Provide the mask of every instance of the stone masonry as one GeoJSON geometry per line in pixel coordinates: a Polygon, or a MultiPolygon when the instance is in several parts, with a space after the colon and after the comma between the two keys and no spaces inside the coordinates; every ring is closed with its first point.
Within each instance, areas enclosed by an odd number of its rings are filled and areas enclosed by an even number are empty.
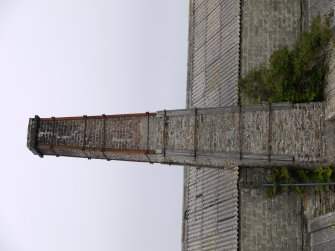
{"type": "Polygon", "coordinates": [[[271,53],[284,46],[291,46],[299,37],[302,31],[305,30],[305,15],[306,9],[304,1],[296,0],[251,0],[253,1],[246,0],[242,1],[241,38],[241,60],[240,64],[241,70],[241,75],[245,75],[247,72],[261,64],[266,64],[271,53]]]}
{"type": "MultiPolygon", "coordinates": [[[[334,211],[334,192],[318,191],[312,188],[308,189],[303,199],[295,193],[284,192],[271,199],[268,198],[261,184],[266,182],[267,169],[255,168],[249,169],[240,167],[239,194],[239,233],[239,248],[244,251],[259,250],[310,250],[309,236],[306,230],[307,222],[320,214],[334,211]]],[[[315,0],[243,0],[241,11],[241,51],[240,72],[242,76],[255,67],[267,63],[271,53],[283,46],[291,47],[294,42],[299,38],[300,34],[308,29],[308,25],[313,16],[330,12],[335,5],[335,1],[315,0]]],[[[333,54],[330,58],[330,71],[328,75],[328,84],[325,91],[325,116],[328,120],[334,110],[334,99],[333,88],[334,84],[333,61],[333,54]]],[[[322,135],[325,152],[334,148],[334,142],[322,135]]],[[[332,130],[332,122],[327,122],[324,130],[332,130]]],[[[242,103],[249,101],[241,99],[242,103]]],[[[325,134],[332,135],[330,131],[325,134]]],[[[304,120],[301,120],[303,126],[304,120]]]]}
{"type": "Polygon", "coordinates": [[[259,168],[255,167],[249,168],[240,168],[239,191],[240,189],[240,246],[241,250],[255,251],[264,250],[302,250],[304,240],[303,231],[303,215],[302,198],[291,192],[283,192],[272,198],[267,197],[265,189],[261,185],[267,182],[266,176],[269,174],[270,169],[259,168]]]}
{"type": "Polygon", "coordinates": [[[332,149],[324,147],[328,144],[334,144],[334,139],[332,122],[326,122],[324,118],[324,107],[322,103],[299,104],[279,103],[248,106],[240,106],[163,111],[152,113],[121,115],[73,117],[67,118],[30,119],[29,125],[28,146],[33,152],[42,155],[49,155],[79,157],[96,159],[145,161],[155,163],[164,163],[180,165],[195,165],[219,167],[240,165],[245,166],[280,166],[284,164],[291,166],[315,166],[333,164],[334,160],[332,149]]]}

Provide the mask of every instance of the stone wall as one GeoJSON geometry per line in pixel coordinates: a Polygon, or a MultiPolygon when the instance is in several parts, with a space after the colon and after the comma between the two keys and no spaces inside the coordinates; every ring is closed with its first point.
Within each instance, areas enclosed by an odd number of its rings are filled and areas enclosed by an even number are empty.
{"type": "Polygon", "coordinates": [[[330,44],[329,49],[329,54],[327,59],[329,63],[329,70],[327,75],[326,78],[327,83],[324,90],[325,104],[326,102],[325,109],[325,115],[327,120],[334,120],[335,118],[335,51],[333,48],[333,44],[330,44]]]}
{"type": "MultiPolygon", "coordinates": [[[[331,120],[335,120],[335,61],[335,52],[332,42],[329,46],[329,53],[327,59],[329,63],[329,71],[326,78],[326,85],[324,90],[325,106],[325,113],[326,119],[331,120]]],[[[334,14],[335,4],[335,0],[308,0],[309,16],[309,20],[312,20],[313,17],[319,14],[322,15],[326,15],[328,14],[332,15],[332,25],[334,28],[335,22],[334,14]]]]}
{"type": "Polygon", "coordinates": [[[300,0],[242,0],[242,7],[241,32],[241,59],[240,63],[241,71],[241,75],[245,75],[250,70],[262,64],[267,64],[269,58],[272,52],[286,45],[290,46],[296,41],[304,28],[304,6],[300,0]]]}
{"type": "Polygon", "coordinates": [[[266,189],[262,187],[262,183],[267,183],[266,180],[269,170],[261,168],[240,168],[239,182],[240,198],[240,236],[239,240],[240,246],[240,250],[247,251],[272,250],[303,250],[303,231],[302,200],[297,194],[290,192],[283,192],[273,198],[267,198],[266,189]]]}
{"type": "Polygon", "coordinates": [[[307,187],[302,197],[296,193],[291,191],[283,191],[279,193],[273,198],[269,198],[266,193],[266,189],[261,184],[268,183],[266,176],[270,173],[269,169],[253,167],[254,168],[240,168],[239,182],[240,200],[240,246],[241,250],[302,250],[306,251],[313,250],[333,250],[334,236],[331,226],[333,221],[327,221],[328,225],[320,227],[319,221],[324,222],[324,218],[330,218],[326,215],[332,215],[335,210],[335,197],[333,191],[320,190],[314,187],[307,187]],[[329,249],[321,249],[327,247],[329,249]]]}
{"type": "Polygon", "coordinates": [[[305,194],[303,197],[303,207],[304,227],[303,225],[304,233],[304,238],[305,242],[306,250],[310,251],[315,250],[333,250],[333,245],[335,241],[334,234],[334,230],[331,225],[321,227],[318,222],[326,217],[327,219],[327,215],[334,214],[335,210],[335,192],[331,189],[327,190],[325,189],[321,190],[316,187],[310,187],[305,190],[305,194]],[[327,229],[325,228],[330,227],[327,229]]]}
{"type": "MultiPolygon", "coordinates": [[[[240,172],[240,236],[239,241],[241,250],[302,250],[304,244],[303,237],[303,225],[301,219],[301,200],[298,196],[288,193],[281,194],[272,199],[267,198],[263,188],[258,185],[264,181],[267,170],[254,168],[255,169],[242,169],[240,172]]],[[[244,0],[242,4],[241,41],[241,59],[240,64],[242,76],[252,69],[262,64],[267,64],[270,56],[274,51],[284,46],[290,46],[298,39],[301,32],[307,29],[308,19],[308,1],[292,0],[258,0],[254,1],[244,0]]],[[[285,133],[286,128],[291,126],[292,121],[299,121],[297,118],[292,119],[278,119],[278,133],[285,133]],[[282,126],[279,124],[282,120],[282,126]]],[[[278,142],[274,142],[272,149],[274,152],[283,147],[282,143],[278,142]]],[[[286,140],[297,139],[303,135],[286,134],[286,140]]],[[[305,119],[301,117],[299,130],[305,126],[305,119]]],[[[320,151],[320,144],[315,145],[320,151]]],[[[243,96],[241,101],[247,103],[243,96]]]]}

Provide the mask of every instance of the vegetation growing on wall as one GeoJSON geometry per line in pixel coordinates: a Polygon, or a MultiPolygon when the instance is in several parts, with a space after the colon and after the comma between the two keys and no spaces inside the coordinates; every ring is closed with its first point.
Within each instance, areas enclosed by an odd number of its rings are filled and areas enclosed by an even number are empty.
{"type": "Polygon", "coordinates": [[[322,17],[318,16],[313,19],[309,32],[303,33],[298,41],[294,44],[292,50],[286,46],[274,52],[270,57],[268,66],[263,65],[258,68],[251,70],[245,77],[240,79],[239,83],[240,93],[243,99],[248,101],[248,103],[273,102],[304,102],[321,101],[322,97],[322,91],[325,81],[325,76],[328,70],[328,66],[326,58],[329,47],[329,43],[331,39],[332,35],[330,27],[330,17],[322,17]]]}
{"type": "MultiPolygon", "coordinates": [[[[306,183],[327,182],[335,182],[335,167],[319,167],[313,170],[309,169],[301,169],[282,167],[280,168],[275,168],[271,169],[269,176],[267,178],[268,183],[273,183],[273,187],[267,188],[267,194],[270,198],[274,196],[281,191],[291,190],[297,193],[302,196],[304,193],[305,188],[296,186],[284,187],[278,186],[281,184],[306,183]]],[[[320,191],[324,190],[329,191],[330,189],[334,191],[334,187],[324,186],[319,186],[318,189],[320,191]]]]}

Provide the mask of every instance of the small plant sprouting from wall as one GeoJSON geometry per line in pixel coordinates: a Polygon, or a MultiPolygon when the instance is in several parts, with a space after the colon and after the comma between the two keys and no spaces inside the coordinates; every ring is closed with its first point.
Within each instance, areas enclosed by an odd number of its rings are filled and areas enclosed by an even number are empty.
{"type": "MultiPolygon", "coordinates": [[[[305,183],[333,182],[335,181],[335,167],[319,167],[315,169],[300,169],[294,168],[282,167],[280,168],[275,168],[271,169],[270,173],[267,178],[267,182],[272,183],[274,187],[267,188],[267,193],[268,197],[273,197],[277,194],[282,191],[286,191],[291,190],[302,196],[304,195],[305,188],[303,187],[292,186],[288,187],[281,187],[278,185],[282,184],[305,183]]],[[[320,191],[324,190],[329,191],[330,189],[334,192],[334,187],[326,186],[319,186],[317,189],[320,191]]]]}
{"type": "Polygon", "coordinates": [[[252,70],[243,78],[239,79],[239,86],[241,97],[250,103],[271,102],[309,102],[322,100],[322,91],[324,86],[326,73],[328,72],[328,64],[326,58],[329,49],[329,45],[332,35],[330,24],[331,18],[318,16],[313,19],[309,32],[303,33],[298,41],[294,44],[292,50],[286,46],[274,52],[270,57],[268,66],[263,65],[258,68],[252,70]]]}

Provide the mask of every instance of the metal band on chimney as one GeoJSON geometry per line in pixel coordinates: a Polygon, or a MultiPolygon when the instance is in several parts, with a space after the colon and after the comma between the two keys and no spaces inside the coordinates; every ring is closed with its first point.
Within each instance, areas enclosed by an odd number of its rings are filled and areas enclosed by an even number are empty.
{"type": "Polygon", "coordinates": [[[146,112],[147,116],[147,139],[146,154],[145,152],[146,157],[151,165],[152,163],[152,162],[149,157],[148,155],[149,153],[150,145],[149,147],[150,141],[149,142],[150,138],[149,140],[150,126],[150,113],[148,112],[146,112]]]}
{"type": "Polygon", "coordinates": [[[101,152],[103,156],[104,156],[107,161],[110,161],[105,153],[106,141],[106,115],[104,114],[102,114],[103,122],[103,141],[102,148],[101,152]]]}
{"type": "Polygon", "coordinates": [[[87,115],[85,115],[82,117],[84,120],[84,125],[83,140],[83,144],[81,149],[83,154],[90,160],[91,158],[87,155],[85,151],[86,142],[86,138],[87,122],[87,115]]]}
{"type": "MultiPolygon", "coordinates": [[[[149,150],[150,151],[142,150],[137,150],[119,149],[105,148],[105,152],[109,152],[127,154],[147,154],[145,153],[151,154],[155,154],[155,151],[149,150]]],[[[82,150],[82,147],[80,146],[54,146],[55,149],[64,150],[82,150]]],[[[94,147],[85,147],[85,150],[91,151],[95,151],[99,152],[103,149],[102,148],[94,147]]],[[[43,144],[38,144],[37,147],[41,149],[48,149],[50,146],[51,145],[43,144]]]]}
{"type": "Polygon", "coordinates": [[[59,157],[59,155],[58,155],[53,147],[54,147],[55,130],[55,117],[52,117],[53,124],[52,125],[52,130],[51,143],[50,148],[56,157],[59,157]]]}
{"type": "Polygon", "coordinates": [[[166,157],[166,110],[164,109],[163,125],[163,156],[166,157]]]}

